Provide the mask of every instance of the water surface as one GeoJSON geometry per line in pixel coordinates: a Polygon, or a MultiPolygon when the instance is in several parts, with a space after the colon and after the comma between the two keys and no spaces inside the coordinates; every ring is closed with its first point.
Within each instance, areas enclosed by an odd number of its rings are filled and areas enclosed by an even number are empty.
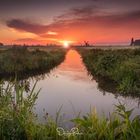
{"type": "MultiPolygon", "coordinates": [[[[104,113],[104,115],[108,116],[110,111],[111,112],[112,112],[114,108],[114,104],[118,104],[118,100],[121,101],[126,104],[127,108],[135,108],[133,115],[135,115],[140,114],[139,101],[137,98],[133,99],[130,97],[115,96],[114,94],[106,92],[104,92],[98,89],[98,83],[94,80],[92,80],[92,77],[88,75],[88,73],[83,63],[82,62],[81,56],[79,54],[76,50],[69,50],[66,55],[66,57],[63,63],[61,63],[58,67],[53,70],[52,70],[50,74],[46,74],[44,78],[39,80],[37,85],[37,89],[40,88],[42,89],[39,95],[38,99],[36,103],[36,109],[35,111],[38,115],[40,120],[43,121],[43,117],[44,113],[43,109],[51,116],[55,118],[57,110],[62,106],[61,110],[61,114],[63,114],[63,120],[68,120],[74,117],[79,114],[79,111],[83,116],[84,115],[90,111],[90,108],[94,108],[94,106],[101,117],[104,113]]],[[[35,81],[36,80],[32,80],[32,86],[35,81]]]]}

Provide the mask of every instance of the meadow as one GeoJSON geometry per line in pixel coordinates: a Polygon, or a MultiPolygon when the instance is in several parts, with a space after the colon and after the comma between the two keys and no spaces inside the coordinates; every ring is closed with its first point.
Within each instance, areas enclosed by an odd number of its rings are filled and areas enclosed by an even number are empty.
{"type": "Polygon", "coordinates": [[[125,95],[139,96],[140,94],[140,49],[122,49],[116,50],[118,49],[110,50],[112,49],[107,50],[99,49],[89,49],[91,50],[85,49],[80,49],[80,51],[79,51],[82,56],[83,61],[87,68],[90,74],[96,79],[99,84],[99,87],[104,88],[107,90],[118,93],[122,93],[120,94],[125,95]]]}
{"type": "Polygon", "coordinates": [[[26,47],[13,47],[5,50],[1,50],[0,53],[0,77],[1,79],[5,78],[11,79],[9,78],[18,79],[22,79],[27,78],[30,76],[39,75],[48,72],[53,68],[59,64],[64,60],[65,56],[65,51],[61,49],[54,50],[52,49],[48,51],[46,51],[38,49],[29,49],[26,47]]]}

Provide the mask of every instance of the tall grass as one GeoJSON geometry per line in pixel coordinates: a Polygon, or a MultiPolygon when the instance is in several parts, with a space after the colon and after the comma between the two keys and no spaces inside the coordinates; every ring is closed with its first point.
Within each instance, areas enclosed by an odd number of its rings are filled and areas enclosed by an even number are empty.
{"type": "Polygon", "coordinates": [[[110,84],[113,82],[115,86],[115,90],[116,90],[121,93],[128,94],[136,95],[140,95],[140,49],[136,49],[132,50],[133,49],[121,50],[104,50],[94,49],[92,50],[86,50],[80,51],[82,55],[83,61],[85,64],[90,73],[99,80],[100,79],[104,80],[110,84]]]}
{"type": "Polygon", "coordinates": [[[51,136],[50,135],[56,136],[55,135],[56,126],[54,122],[50,120],[48,124],[47,125],[43,125],[36,123],[36,119],[37,119],[35,115],[32,111],[39,92],[40,90],[36,92],[34,91],[35,89],[36,83],[33,87],[32,90],[24,95],[25,93],[25,88],[24,84],[23,87],[16,82],[15,83],[9,84],[8,85],[5,89],[4,86],[4,84],[2,82],[0,89],[0,139],[3,140],[28,140],[32,139],[33,140],[47,139],[51,136]]]}
{"type": "Polygon", "coordinates": [[[33,87],[29,92],[25,92],[25,85],[21,86],[18,82],[8,84],[6,87],[3,81],[0,85],[0,140],[140,140],[140,118],[138,115],[132,119],[130,119],[133,109],[127,110],[124,105],[120,103],[116,106],[116,110],[111,114],[109,118],[103,117],[99,117],[95,111],[91,111],[90,113],[85,116],[81,117],[77,117],[70,121],[74,122],[76,128],[75,131],[70,131],[64,132],[64,129],[58,129],[63,131],[62,132],[58,131],[57,118],[56,122],[47,115],[46,124],[38,124],[36,115],[32,111],[36,100],[40,90],[35,92],[36,83],[33,87]]]}
{"type": "Polygon", "coordinates": [[[83,132],[85,139],[94,140],[129,140],[133,139],[134,140],[138,140],[140,137],[140,120],[139,116],[137,116],[132,120],[130,120],[130,117],[132,113],[133,109],[127,111],[124,105],[120,103],[119,105],[116,105],[116,110],[112,113],[108,119],[105,117],[100,118],[95,111],[92,112],[86,116],[85,115],[82,119],[80,118],[74,119],[74,121],[77,125],[80,131],[83,132]]]}
{"type": "Polygon", "coordinates": [[[24,47],[20,48],[16,47],[17,48],[13,48],[3,51],[0,52],[0,76],[1,78],[10,77],[21,79],[25,77],[31,76],[48,72],[53,68],[59,64],[64,60],[65,55],[65,51],[63,50],[54,50],[47,52],[38,50],[30,51],[26,48],[24,47]]]}

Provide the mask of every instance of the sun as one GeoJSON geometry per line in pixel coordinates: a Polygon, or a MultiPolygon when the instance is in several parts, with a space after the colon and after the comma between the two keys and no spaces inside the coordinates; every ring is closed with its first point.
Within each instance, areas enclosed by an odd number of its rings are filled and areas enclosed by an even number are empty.
{"type": "Polygon", "coordinates": [[[62,44],[64,48],[69,48],[74,42],[75,41],[67,40],[61,40],[58,42],[62,44]]]}
{"type": "Polygon", "coordinates": [[[68,48],[70,45],[69,41],[63,41],[63,46],[66,48],[68,48]]]}

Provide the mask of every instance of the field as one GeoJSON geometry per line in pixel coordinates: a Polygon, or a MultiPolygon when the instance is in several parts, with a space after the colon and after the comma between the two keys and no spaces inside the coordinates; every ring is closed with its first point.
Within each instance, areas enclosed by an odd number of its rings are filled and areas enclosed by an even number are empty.
{"type": "Polygon", "coordinates": [[[104,83],[109,86],[110,85],[111,86],[109,90],[111,90],[111,89],[115,92],[117,92],[121,93],[125,95],[127,94],[136,95],[140,96],[140,49],[129,49],[125,48],[127,49],[112,49],[114,50],[108,49],[81,49],[80,52],[82,56],[84,62],[88,70],[93,77],[96,78],[99,83],[99,87],[104,87],[103,84],[104,83]],[[111,88],[113,88],[114,86],[114,89],[111,88]]]}
{"type": "Polygon", "coordinates": [[[64,60],[65,56],[65,51],[61,49],[49,49],[46,51],[45,49],[45,51],[38,48],[27,49],[26,47],[20,47],[22,48],[14,47],[9,49],[3,50],[0,51],[0,75],[1,79],[4,78],[13,78],[22,79],[27,78],[30,76],[32,76],[42,74],[48,72],[53,68],[59,64],[64,60]]]}

